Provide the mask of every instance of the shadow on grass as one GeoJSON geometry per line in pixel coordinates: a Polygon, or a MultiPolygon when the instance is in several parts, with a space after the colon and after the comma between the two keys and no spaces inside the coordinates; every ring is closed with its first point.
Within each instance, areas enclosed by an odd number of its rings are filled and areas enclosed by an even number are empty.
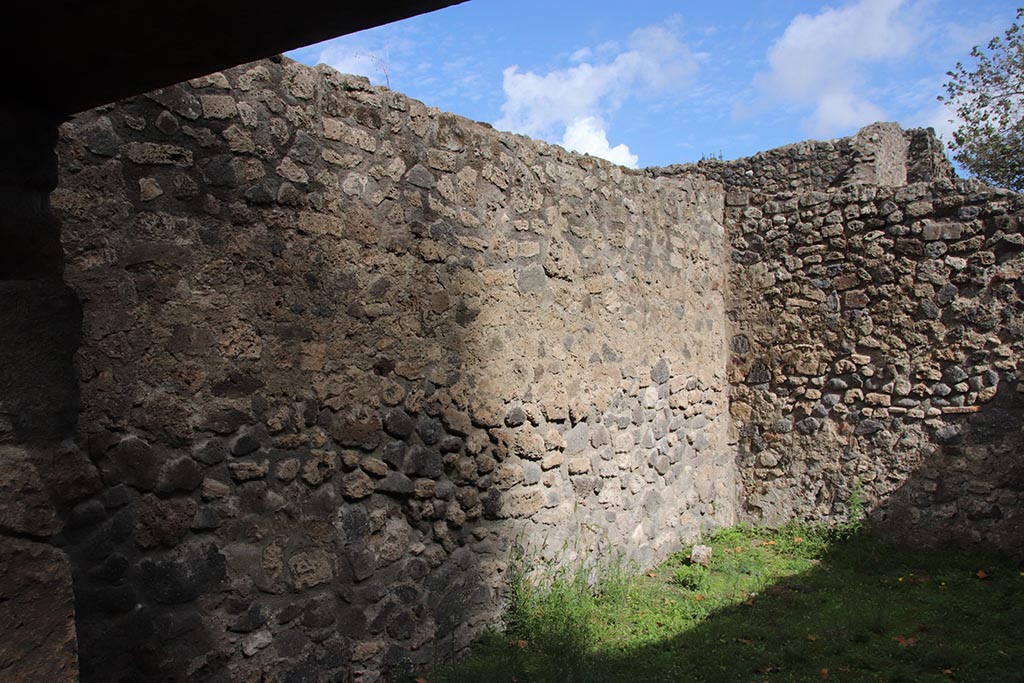
{"type": "Polygon", "coordinates": [[[1024,568],[1019,560],[963,549],[919,550],[883,545],[865,531],[835,544],[821,538],[802,538],[799,531],[740,529],[721,534],[714,540],[715,558],[707,574],[688,566],[678,557],[608,594],[578,601],[563,593],[552,603],[547,596],[519,606],[527,618],[513,621],[508,635],[490,634],[479,643],[472,657],[457,665],[422,674],[430,683],[445,681],[639,681],[716,682],[875,681],[897,682],[960,681],[1024,683],[1024,568]]]}

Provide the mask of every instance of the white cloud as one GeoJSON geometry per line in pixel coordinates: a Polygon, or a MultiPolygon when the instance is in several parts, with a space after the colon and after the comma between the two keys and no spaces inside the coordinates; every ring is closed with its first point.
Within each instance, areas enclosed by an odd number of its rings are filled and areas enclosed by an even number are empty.
{"type": "Polygon", "coordinates": [[[570,150],[599,157],[627,167],[636,168],[639,160],[638,156],[631,153],[627,145],[621,143],[612,148],[609,144],[603,123],[595,117],[586,117],[571,121],[567,126],[562,141],[562,145],[570,150]]]}
{"type": "Polygon", "coordinates": [[[414,91],[438,92],[440,74],[449,74],[454,70],[463,75],[469,75],[471,62],[460,61],[460,56],[452,52],[446,53],[446,61],[437,60],[437,51],[425,50],[425,42],[416,28],[407,24],[397,23],[380,27],[364,32],[340,37],[321,43],[315,58],[317,62],[328,65],[342,73],[353,74],[368,77],[374,85],[386,85],[393,89],[405,92],[414,91]]]}
{"type": "Polygon", "coordinates": [[[769,49],[767,59],[770,70],[755,77],[755,82],[769,98],[813,107],[813,113],[804,122],[805,129],[813,135],[822,136],[849,132],[855,128],[886,117],[886,111],[868,98],[869,89],[863,66],[873,62],[889,62],[904,56],[913,49],[920,35],[914,24],[914,9],[904,0],[858,0],[839,9],[827,8],[815,16],[801,14],[792,20],[781,36],[769,49]]]}
{"type": "Polygon", "coordinates": [[[572,62],[576,63],[585,61],[593,56],[593,52],[590,47],[583,47],[572,53],[569,58],[572,62]]]}
{"type": "Polygon", "coordinates": [[[553,71],[543,76],[532,72],[519,73],[517,66],[507,67],[503,73],[503,87],[506,98],[502,107],[503,115],[496,123],[497,127],[532,136],[549,136],[558,124],[588,115],[601,109],[599,105],[615,107],[621,98],[620,90],[623,83],[618,77],[618,70],[613,67],[593,67],[588,62],[565,70],[553,71]]]}
{"type": "Polygon", "coordinates": [[[338,46],[331,46],[323,51],[320,56],[319,62],[326,64],[342,73],[364,76],[379,84],[383,84],[390,79],[384,75],[389,68],[387,58],[374,52],[366,51],[358,51],[338,46]]]}
{"type": "Polygon", "coordinates": [[[395,86],[396,79],[400,81],[399,86],[408,86],[417,82],[424,70],[431,74],[439,68],[431,63],[422,64],[421,40],[413,29],[399,24],[393,24],[362,33],[339,37],[319,44],[319,51],[316,57],[317,62],[328,65],[342,73],[366,76],[375,84],[395,86]]]}
{"type": "Polygon", "coordinates": [[[976,23],[970,25],[958,24],[954,22],[948,22],[942,35],[944,47],[953,55],[960,55],[970,51],[971,47],[987,44],[992,37],[1002,34],[1006,27],[1006,16],[982,18],[976,23]]]}
{"type": "Polygon", "coordinates": [[[954,110],[944,104],[938,104],[929,106],[911,114],[908,119],[908,125],[913,126],[933,128],[937,135],[945,142],[951,141],[953,131],[960,127],[963,123],[954,110]]]}
{"type": "Polygon", "coordinates": [[[885,120],[887,115],[885,110],[869,101],[858,96],[852,92],[843,90],[825,92],[819,97],[813,114],[803,123],[815,135],[830,135],[837,132],[851,131],[873,122],[885,120]]]}
{"type": "Polygon", "coordinates": [[[625,145],[609,146],[604,123],[625,101],[633,97],[656,96],[677,92],[697,71],[697,59],[678,38],[676,19],[663,26],[653,26],[633,31],[628,42],[628,49],[622,50],[613,43],[605,43],[593,49],[581,48],[573,53],[574,66],[541,74],[511,66],[503,71],[504,102],[502,106],[503,116],[494,124],[500,128],[554,141],[561,138],[567,146],[570,139],[591,154],[633,166],[638,162],[625,145]],[[603,62],[596,59],[605,54],[603,62]]]}

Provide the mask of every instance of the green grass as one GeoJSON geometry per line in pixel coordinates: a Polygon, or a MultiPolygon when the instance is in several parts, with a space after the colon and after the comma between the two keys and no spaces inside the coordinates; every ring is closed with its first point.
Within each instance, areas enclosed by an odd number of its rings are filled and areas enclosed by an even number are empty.
{"type": "Polygon", "coordinates": [[[485,634],[465,661],[417,674],[431,683],[474,681],[537,682],[661,681],[715,683],[782,683],[820,681],[912,683],[947,682],[1024,683],[1024,566],[1005,557],[970,550],[922,551],[883,545],[855,525],[828,528],[794,524],[776,530],[741,526],[720,530],[707,542],[714,550],[709,568],[688,565],[689,548],[645,575],[625,575],[614,561],[585,571],[551,570],[538,582],[527,581],[522,571],[513,571],[506,632],[485,634]]]}

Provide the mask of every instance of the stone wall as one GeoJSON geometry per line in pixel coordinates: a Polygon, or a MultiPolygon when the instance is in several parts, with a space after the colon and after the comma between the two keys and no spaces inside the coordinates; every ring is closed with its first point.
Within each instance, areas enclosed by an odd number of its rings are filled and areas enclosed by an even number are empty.
{"type": "MultiPolygon", "coordinates": [[[[855,489],[862,488],[873,516],[890,535],[920,543],[982,540],[1006,548],[1019,548],[1024,536],[1024,461],[1021,456],[1024,403],[1024,287],[1024,237],[1021,233],[1024,198],[974,182],[944,180],[891,187],[849,182],[844,189],[779,191],[727,186],[726,224],[731,246],[730,290],[732,411],[740,437],[739,452],[744,517],[773,524],[796,518],[816,520],[843,518],[855,489]]],[[[801,147],[767,153],[763,157],[794,155],[793,166],[802,164],[801,147]]],[[[903,162],[908,169],[921,164],[909,153],[903,162]]],[[[925,131],[909,131],[908,138],[925,135],[925,131]]],[[[778,187],[770,176],[765,187],[778,187]]]]}
{"type": "Polygon", "coordinates": [[[954,170],[944,154],[942,144],[930,129],[914,129],[905,131],[895,123],[877,123],[863,128],[856,136],[825,141],[805,141],[734,160],[705,159],[696,163],[647,169],[654,177],[701,177],[721,183],[727,190],[742,198],[750,191],[770,196],[777,193],[835,189],[852,184],[868,184],[889,187],[896,187],[916,182],[928,182],[956,177],[954,170]]]}
{"type": "MultiPolygon", "coordinates": [[[[419,665],[458,653],[483,626],[500,619],[501,587],[514,544],[546,560],[578,562],[610,548],[647,567],[704,529],[741,520],[844,519],[856,491],[888,534],[916,542],[985,541],[1011,549],[1023,543],[1024,249],[1022,197],[956,179],[932,132],[876,123],[849,139],[797,144],[732,162],[717,161],[636,172],[445,114],[359,79],[278,59],[244,66],[83,114],[60,129],[61,183],[52,200],[64,223],[65,277],[82,302],[83,338],[76,362],[81,388],[78,433],[23,469],[19,449],[0,452],[8,471],[28,473],[2,514],[0,531],[21,534],[26,510],[58,504],[37,534],[65,550],[73,574],[83,681],[373,680],[403,659],[419,665]]],[[[68,592],[26,574],[19,561],[0,567],[0,596],[68,592]]],[[[71,652],[66,612],[32,638],[71,652]]]]}
{"type": "Polygon", "coordinates": [[[68,504],[61,542],[74,567],[83,680],[374,680],[381,669],[406,658],[420,664],[458,652],[497,610],[509,546],[518,542],[552,559],[616,547],[643,567],[654,563],[700,530],[735,521],[735,447],[729,443],[723,196],[719,184],[697,179],[657,179],[451,116],[330,70],[273,59],[217,74],[82,115],[62,128],[60,187],[52,198],[63,219],[68,281],[83,301],[79,442],[103,477],[100,492],[68,504]]]}
{"type": "Polygon", "coordinates": [[[71,574],[68,558],[51,543],[63,527],[51,499],[72,498],[89,488],[90,471],[84,454],[67,444],[73,432],[77,409],[77,384],[72,364],[80,327],[80,312],[74,292],[63,282],[59,224],[50,210],[48,197],[57,180],[57,161],[53,151],[57,136],[57,122],[52,113],[15,105],[0,106],[0,271],[0,681],[45,681],[69,683],[79,680],[71,574]]]}

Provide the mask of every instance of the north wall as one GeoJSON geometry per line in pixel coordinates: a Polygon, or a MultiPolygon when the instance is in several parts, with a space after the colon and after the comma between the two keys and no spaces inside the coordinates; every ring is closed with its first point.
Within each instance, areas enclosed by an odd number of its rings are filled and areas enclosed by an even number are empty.
{"type": "Polygon", "coordinates": [[[83,680],[371,680],[402,661],[420,665],[459,653],[482,627],[498,622],[509,559],[523,552],[530,562],[584,562],[602,552],[646,568],[712,527],[736,521],[737,475],[728,406],[727,250],[722,186],[710,181],[657,179],[446,114],[357,78],[269,59],[83,114],[62,128],[60,186],[52,199],[63,220],[67,280],[83,301],[83,338],[77,361],[82,393],[78,437],[103,482],[93,494],[65,502],[62,544],[73,565],[83,680]]]}

